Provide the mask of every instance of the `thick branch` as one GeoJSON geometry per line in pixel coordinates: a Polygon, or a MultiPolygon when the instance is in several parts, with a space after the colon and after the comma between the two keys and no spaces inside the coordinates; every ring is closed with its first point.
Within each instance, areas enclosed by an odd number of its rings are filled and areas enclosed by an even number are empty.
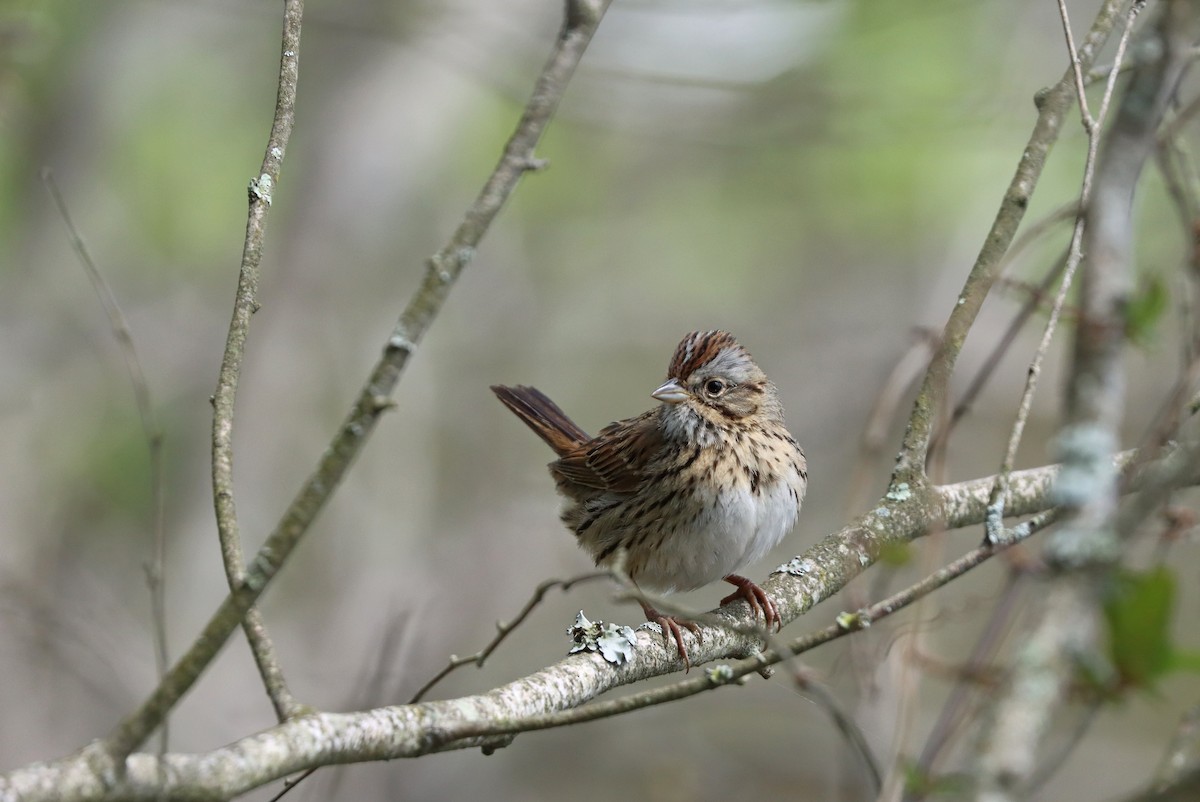
{"type": "MultiPolygon", "coordinates": [[[[926,580],[849,618],[849,626],[827,628],[791,641],[783,652],[762,651],[749,610],[738,616],[726,607],[712,613],[721,623],[703,626],[703,642],[689,647],[693,663],[737,659],[728,672],[704,673],[655,691],[651,699],[631,697],[580,707],[613,688],[682,669],[675,650],[666,650],[657,634],[638,632],[638,646],[630,662],[615,667],[593,653],[579,653],[534,674],[476,696],[377,709],[360,713],[303,715],[209,753],[167,755],[161,776],[150,754],[129,755],[123,776],[114,775],[100,743],[49,764],[35,764],[0,776],[0,802],[87,799],[155,799],[164,792],[179,799],[228,797],[291,773],[322,765],[418,756],[440,750],[503,745],[514,733],[608,716],[710,690],[790,654],[810,649],[880,616],[889,614],[983,562],[1001,548],[985,544],[926,580]]],[[[779,568],[765,584],[787,622],[835,594],[849,579],[866,569],[888,542],[907,542],[946,527],[978,526],[985,520],[992,476],[907,495],[893,490],[874,510],[779,568]]],[[[1014,472],[1005,508],[1016,513],[1033,513],[1050,509],[1050,489],[1059,466],[1014,472]]],[[[1170,455],[1146,467],[1148,478],[1174,463],[1170,455]]],[[[1120,454],[1119,465],[1133,462],[1134,453],[1120,454]]],[[[1131,492],[1141,487],[1137,477],[1127,485],[1131,492]]],[[[1015,536],[1026,537],[1034,526],[1015,536]]]]}

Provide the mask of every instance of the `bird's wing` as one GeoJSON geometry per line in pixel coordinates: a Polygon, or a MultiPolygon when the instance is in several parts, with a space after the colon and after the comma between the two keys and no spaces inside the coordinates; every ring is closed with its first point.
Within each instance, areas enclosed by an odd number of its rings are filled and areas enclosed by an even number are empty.
{"type": "Polygon", "coordinates": [[[659,453],[663,443],[654,410],[637,417],[613,423],[605,427],[594,439],[580,445],[551,465],[552,470],[566,480],[584,486],[613,493],[630,494],[638,490],[645,479],[647,466],[659,453]]]}

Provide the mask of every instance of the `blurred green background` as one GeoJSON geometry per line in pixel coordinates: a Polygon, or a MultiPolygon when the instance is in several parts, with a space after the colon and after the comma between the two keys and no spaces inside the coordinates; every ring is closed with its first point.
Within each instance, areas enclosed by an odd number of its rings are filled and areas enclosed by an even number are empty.
{"type": "MultiPolygon", "coordinates": [[[[674,345],[687,330],[731,329],[778,384],[813,477],[801,525],[751,576],[758,577],[846,521],[862,428],[887,374],[924,325],[940,326],[978,249],[1034,122],[1033,93],[1059,79],[1067,63],[1058,16],[1048,1],[616,0],[539,151],[551,168],[527,177],[490,232],[404,377],[393,412],[262,606],[295,693],[318,708],[349,709],[403,702],[453,654],[476,651],[543,579],[580,573],[588,563],[558,523],[546,449],[490,396],[489,383],[533,383],[590,430],[648,408],[674,345]]],[[[225,593],[208,489],[210,404],[237,276],[249,178],[257,173],[271,117],[278,60],[279,1],[0,1],[0,685],[0,770],[60,755],[109,730],[155,683],[144,565],[152,550],[147,454],[121,355],[38,174],[51,167],[84,238],[128,315],[165,435],[170,651],[178,656],[225,593]]],[[[248,550],[257,548],[335,430],[413,288],[494,164],[560,25],[557,0],[404,2],[309,0],[301,50],[297,125],[270,216],[259,311],[253,322],[236,418],[237,503],[248,550]]],[[[745,792],[818,799],[867,799],[861,771],[822,711],[782,677],[624,718],[525,736],[489,759],[471,751],[318,773],[290,798],[721,799],[745,792]]],[[[839,644],[806,657],[862,722],[881,755],[916,752],[951,685],[894,659],[916,635],[921,653],[947,665],[963,659],[999,593],[1004,571],[993,565],[961,581],[922,612],[868,638],[858,657],[839,644]],[[908,731],[897,727],[898,699],[914,702],[908,731]],[[855,677],[880,691],[858,702],[855,677]]],[[[1140,785],[1158,762],[1182,705],[1198,698],[1197,682],[1175,679],[1150,696],[1102,711],[1094,734],[1043,792],[1045,799],[1093,799],[1140,785]]],[[[172,749],[205,751],[273,722],[240,633],[172,718],[172,749]]],[[[574,612],[636,624],[641,616],[597,585],[553,595],[481,672],[466,668],[438,688],[442,697],[486,689],[559,659],[574,612]]],[[[1027,331],[950,445],[949,479],[991,474],[998,465],[1037,329],[1027,331]]],[[[1137,440],[1177,366],[1169,322],[1156,340],[1132,355],[1128,445],[1137,440]]],[[[1141,196],[1140,269],[1174,278],[1183,240],[1152,174],[1141,196]]],[[[1084,135],[1071,119],[1034,199],[1031,221],[1073,199],[1081,176],[1084,135]]],[[[1062,344],[1052,354],[1020,463],[1042,465],[1057,416],[1062,344]]],[[[985,309],[960,364],[958,387],[971,376],[1023,297],[1001,290],[985,309]]],[[[863,593],[898,585],[978,541],[970,531],[948,535],[936,552],[863,593]]],[[[1017,278],[1038,277],[1067,241],[1065,225],[1012,266],[1017,278]]],[[[1182,547],[1183,609],[1196,613],[1196,548],[1182,547]]],[[[882,491],[899,437],[898,423],[871,468],[871,493],[882,491]]],[[[794,635],[827,621],[850,603],[835,599],[787,630],[794,635]]],[[[712,587],[680,599],[703,610],[725,593],[712,587]]],[[[962,765],[973,745],[962,735],[942,767],[962,765]]],[[[1079,36],[1097,4],[1073,2],[1079,36]]]]}

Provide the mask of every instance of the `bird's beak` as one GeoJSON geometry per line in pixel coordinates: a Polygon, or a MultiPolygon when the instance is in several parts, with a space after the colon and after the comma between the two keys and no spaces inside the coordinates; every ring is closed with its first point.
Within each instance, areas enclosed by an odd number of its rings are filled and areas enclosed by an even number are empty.
{"type": "Polygon", "coordinates": [[[658,388],[651,394],[653,398],[668,404],[677,404],[682,402],[687,399],[688,395],[684,388],[674,379],[670,379],[658,388]]]}

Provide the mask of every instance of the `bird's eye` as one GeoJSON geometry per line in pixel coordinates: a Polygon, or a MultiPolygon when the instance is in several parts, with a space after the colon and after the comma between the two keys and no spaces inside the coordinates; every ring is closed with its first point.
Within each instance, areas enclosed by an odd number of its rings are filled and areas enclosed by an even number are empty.
{"type": "Polygon", "coordinates": [[[727,387],[724,382],[718,379],[710,379],[705,383],[704,388],[706,394],[712,397],[717,397],[721,395],[727,387]]]}

